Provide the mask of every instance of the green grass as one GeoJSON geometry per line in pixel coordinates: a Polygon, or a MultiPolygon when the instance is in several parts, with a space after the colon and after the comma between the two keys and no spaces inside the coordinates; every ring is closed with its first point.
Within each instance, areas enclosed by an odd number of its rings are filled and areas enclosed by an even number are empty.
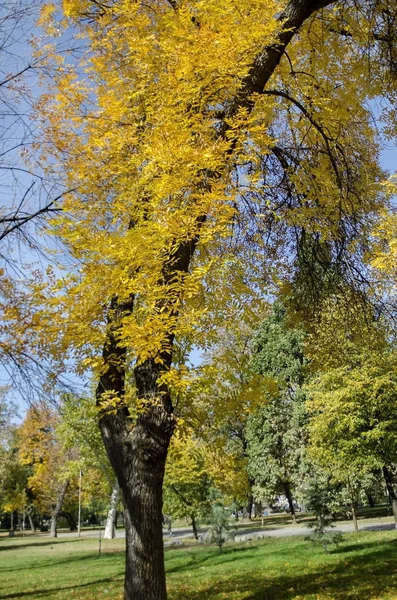
{"type": "MultiPolygon", "coordinates": [[[[226,546],[221,556],[215,547],[197,547],[166,550],[167,577],[170,600],[218,600],[225,598],[232,600],[397,600],[397,536],[395,530],[345,535],[344,543],[328,554],[300,538],[268,539],[259,542],[226,546]]],[[[23,538],[0,538],[0,599],[101,600],[122,600],[124,560],[123,540],[104,541],[102,557],[97,557],[98,541],[93,539],[51,540],[47,537],[27,537],[23,538]]]]}

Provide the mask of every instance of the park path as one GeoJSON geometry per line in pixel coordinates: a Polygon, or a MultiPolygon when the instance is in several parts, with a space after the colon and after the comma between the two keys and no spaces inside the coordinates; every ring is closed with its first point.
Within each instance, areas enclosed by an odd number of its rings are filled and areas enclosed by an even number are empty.
{"type": "MultiPolygon", "coordinates": [[[[294,525],[279,527],[276,525],[260,527],[239,524],[236,530],[235,541],[245,542],[254,539],[258,539],[271,537],[278,538],[293,536],[305,536],[310,534],[311,530],[306,526],[298,524],[294,525]]],[[[359,521],[359,531],[384,530],[390,530],[394,529],[394,522],[392,518],[388,519],[383,518],[379,519],[367,519],[359,521]]],[[[191,528],[174,528],[171,535],[163,531],[164,542],[166,546],[178,545],[187,539],[191,539],[193,536],[191,528]]],[[[344,533],[349,533],[354,531],[353,522],[342,522],[336,524],[332,531],[344,533]]],[[[83,530],[80,537],[97,538],[99,535],[99,530],[91,530],[87,531],[83,530]]],[[[59,532],[57,537],[76,537],[76,532],[59,532]]],[[[117,530],[116,537],[120,539],[125,538],[125,530],[117,530]]],[[[200,528],[199,535],[205,535],[208,529],[207,527],[200,528]]],[[[103,536],[103,528],[101,532],[103,536]]]]}

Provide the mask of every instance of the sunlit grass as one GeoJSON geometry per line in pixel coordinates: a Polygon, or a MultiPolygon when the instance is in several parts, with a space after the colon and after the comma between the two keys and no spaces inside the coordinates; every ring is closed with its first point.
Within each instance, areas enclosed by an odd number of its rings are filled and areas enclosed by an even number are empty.
{"type": "MultiPolygon", "coordinates": [[[[221,555],[215,547],[192,547],[166,551],[167,579],[170,600],[218,600],[225,598],[232,600],[360,600],[386,600],[397,599],[397,536],[395,531],[381,531],[346,535],[344,543],[328,554],[300,538],[270,539],[251,543],[226,546],[221,555]]],[[[94,539],[56,539],[28,537],[11,539],[0,538],[0,599],[32,599],[83,600],[122,599],[124,560],[124,540],[102,541],[102,554],[98,557],[98,541],[94,539]]]]}

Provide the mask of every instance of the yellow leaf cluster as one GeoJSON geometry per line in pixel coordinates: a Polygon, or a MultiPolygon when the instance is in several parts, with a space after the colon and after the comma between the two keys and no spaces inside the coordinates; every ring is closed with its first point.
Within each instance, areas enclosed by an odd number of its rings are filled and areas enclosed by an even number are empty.
{"type": "MultiPolygon", "coordinates": [[[[119,344],[128,349],[128,360],[135,365],[150,360],[161,364],[176,340],[188,340],[203,346],[217,325],[231,318],[242,305],[260,305],[269,281],[280,279],[278,252],[289,253],[290,228],[318,235],[325,241],[340,236],[347,216],[364,221],[378,211],[387,195],[382,185],[383,174],[379,166],[379,142],[367,101],[384,92],[393,93],[393,84],[383,68],[368,79],[362,51],[371,33],[367,15],[358,11],[326,10],[303,25],[263,92],[239,103],[243,87],[259,51],[271,47],[280,31],[279,18],[285,4],[277,0],[200,0],[180,2],[119,0],[108,4],[63,0],[64,15],[74,18],[70,31],[80,46],[79,58],[54,52],[50,58],[53,78],[37,109],[43,124],[43,151],[49,175],[61,173],[70,191],[50,228],[62,240],[70,255],[69,274],[60,277],[58,285],[46,280],[35,291],[46,333],[40,347],[58,356],[70,352],[81,368],[102,368],[100,354],[106,334],[106,318],[111,299],[135,303],[119,320],[117,332],[119,344]],[[277,155],[279,145],[288,159],[281,180],[278,173],[266,173],[266,158],[277,155]],[[274,252],[267,251],[267,227],[277,230],[274,252]],[[352,38],[336,34],[342,23],[352,38]]],[[[190,388],[180,373],[171,371],[163,381],[182,396],[190,388]]]]}

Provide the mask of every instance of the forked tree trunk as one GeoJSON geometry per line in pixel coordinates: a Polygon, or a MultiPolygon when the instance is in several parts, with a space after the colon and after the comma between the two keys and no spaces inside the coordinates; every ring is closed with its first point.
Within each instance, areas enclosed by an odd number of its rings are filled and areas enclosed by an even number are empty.
{"type": "Polygon", "coordinates": [[[390,501],[392,508],[395,523],[395,527],[397,530],[397,500],[396,493],[394,488],[392,475],[385,465],[382,469],[390,501]]]}
{"type": "Polygon", "coordinates": [[[117,476],[124,498],[125,507],[126,553],[125,596],[126,600],[166,600],[166,595],[162,525],[162,486],[168,446],[175,423],[160,406],[152,406],[147,408],[147,413],[140,416],[133,428],[126,416],[122,411],[114,415],[105,415],[101,420],[101,429],[109,457],[117,476]]]}
{"type": "Polygon", "coordinates": [[[108,513],[107,518],[104,535],[104,539],[111,539],[115,538],[116,519],[118,502],[119,501],[120,489],[117,480],[114,483],[113,487],[110,501],[110,505],[108,513]]]}
{"type": "Polygon", "coordinates": [[[57,519],[62,507],[66,493],[69,483],[68,479],[60,489],[57,500],[52,512],[51,516],[50,537],[57,537],[57,519]]]}
{"type": "MultiPolygon", "coordinates": [[[[123,301],[114,296],[109,308],[108,325],[103,352],[104,369],[98,383],[96,394],[98,404],[101,410],[100,427],[105,446],[125,500],[126,558],[125,600],[166,600],[165,574],[163,557],[162,520],[162,484],[168,447],[175,425],[169,391],[157,383],[161,373],[171,367],[174,333],[170,330],[164,343],[164,351],[140,364],[134,371],[137,395],[143,402],[145,408],[133,424],[127,407],[123,405],[125,393],[125,376],[127,349],[120,343],[123,319],[135,309],[133,296],[123,301]],[[120,403],[117,409],[108,405],[113,396],[120,403]]],[[[297,30],[310,15],[320,8],[332,4],[334,0],[290,0],[280,17],[280,30],[276,40],[269,46],[259,49],[251,68],[226,116],[233,117],[242,106],[251,111],[254,105],[252,94],[262,92],[278,64],[285,49],[297,30]]],[[[180,280],[180,273],[187,273],[198,240],[200,229],[206,219],[206,214],[197,216],[197,232],[191,239],[178,243],[170,252],[161,274],[161,282],[166,287],[180,280]]],[[[163,300],[159,301],[156,310],[166,310],[171,317],[177,318],[181,298],[165,294],[163,300]]],[[[217,179],[222,173],[221,167],[217,173],[204,173],[202,187],[211,187],[211,179],[217,179]]],[[[225,137],[229,127],[226,119],[215,136],[225,137]]],[[[235,146],[232,142],[225,158],[226,165],[228,156],[235,146]]]]}

